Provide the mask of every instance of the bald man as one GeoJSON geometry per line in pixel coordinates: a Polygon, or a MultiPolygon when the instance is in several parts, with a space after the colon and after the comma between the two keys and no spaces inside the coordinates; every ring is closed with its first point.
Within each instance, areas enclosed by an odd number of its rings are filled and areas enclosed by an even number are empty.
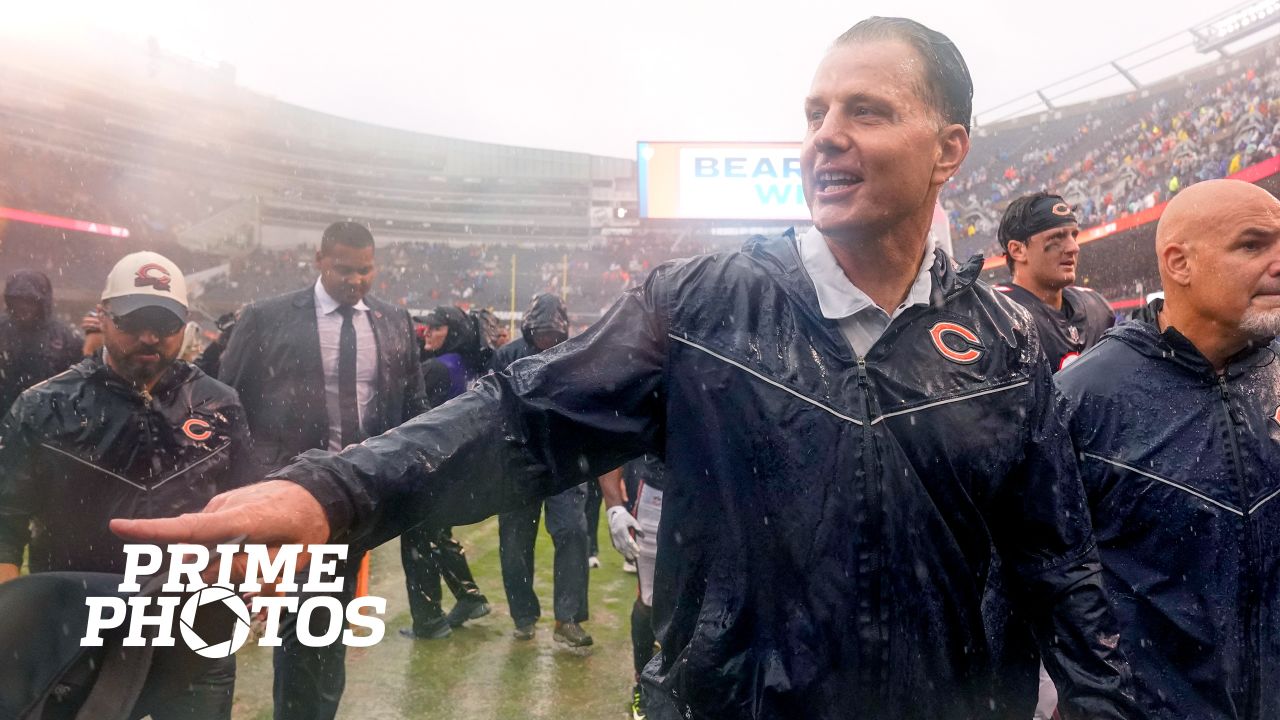
{"type": "Polygon", "coordinates": [[[1274,338],[1280,331],[1280,201],[1256,186],[1232,179],[1191,185],[1170,203],[1158,225],[1156,254],[1165,295],[1150,308],[1156,323],[1132,321],[1107,332],[1100,343],[1054,378],[1062,393],[1088,496],[1108,589],[1121,622],[1120,646],[1131,663],[1138,699],[1150,719],[1280,718],[1280,500],[1280,363],[1274,338]]]}

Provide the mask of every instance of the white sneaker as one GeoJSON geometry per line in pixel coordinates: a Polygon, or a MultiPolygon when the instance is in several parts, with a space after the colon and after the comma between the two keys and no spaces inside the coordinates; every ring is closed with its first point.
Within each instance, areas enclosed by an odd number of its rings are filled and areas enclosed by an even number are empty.
{"type": "Polygon", "coordinates": [[[597,556],[592,555],[588,559],[588,565],[590,569],[595,569],[600,567],[600,562],[597,556]]]}
{"type": "Polygon", "coordinates": [[[622,569],[624,572],[633,574],[637,573],[637,567],[633,561],[627,560],[623,564],[622,569]]]}

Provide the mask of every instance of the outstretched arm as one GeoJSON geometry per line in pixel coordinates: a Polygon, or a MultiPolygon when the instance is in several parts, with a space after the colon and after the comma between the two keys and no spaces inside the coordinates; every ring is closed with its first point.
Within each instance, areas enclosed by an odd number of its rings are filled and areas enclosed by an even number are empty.
{"type": "Polygon", "coordinates": [[[330,540],[374,546],[419,523],[464,524],[524,505],[592,478],[660,444],[665,405],[664,366],[668,349],[660,269],[642,286],[626,293],[602,320],[585,333],[545,353],[516,362],[504,372],[485,377],[475,389],[384,434],[336,454],[312,450],[269,476],[282,480],[237,490],[216,497],[204,512],[173,519],[113,521],[112,529],[126,538],[156,542],[215,542],[245,534],[247,543],[312,543],[330,540]]]}

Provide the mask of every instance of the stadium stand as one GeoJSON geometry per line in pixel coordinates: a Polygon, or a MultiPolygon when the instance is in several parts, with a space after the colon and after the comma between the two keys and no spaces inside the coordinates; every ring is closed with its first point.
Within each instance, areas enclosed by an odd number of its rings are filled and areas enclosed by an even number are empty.
{"type": "Polygon", "coordinates": [[[1280,154],[1280,49],[1274,41],[1167,80],[1146,89],[976,130],[966,168],[948,185],[942,202],[949,215],[957,257],[980,252],[989,257],[1001,253],[994,234],[1004,207],[1014,197],[1043,189],[1061,194],[1076,207],[1084,228],[1106,224],[1158,206],[1182,188],[1199,181],[1224,177],[1280,154]]]}
{"type": "MultiPolygon", "coordinates": [[[[307,110],[244,90],[222,74],[194,67],[156,71],[166,60],[153,48],[137,70],[101,69],[100,74],[0,63],[0,206],[129,227],[129,238],[110,238],[15,222],[0,225],[0,272],[26,266],[50,270],[72,317],[93,300],[92,286],[110,258],[144,246],[174,256],[192,273],[204,272],[198,306],[208,317],[308,281],[318,231],[335,218],[368,222],[381,244],[378,295],[417,310],[448,303],[504,309],[523,306],[535,291],[564,293],[579,322],[595,318],[621,291],[663,260],[736,245],[743,239],[702,224],[637,222],[634,161],[445,138],[371,125],[307,110]]],[[[1236,174],[1266,185],[1271,177],[1257,171],[1280,153],[1280,40],[1272,40],[1137,91],[976,128],[970,160],[943,193],[958,258],[984,253],[991,280],[1003,280],[994,227],[1010,198],[1043,188],[1061,193],[1077,206],[1086,229],[1080,280],[1124,305],[1157,284],[1146,248],[1163,201],[1193,182],[1236,174]]]]}

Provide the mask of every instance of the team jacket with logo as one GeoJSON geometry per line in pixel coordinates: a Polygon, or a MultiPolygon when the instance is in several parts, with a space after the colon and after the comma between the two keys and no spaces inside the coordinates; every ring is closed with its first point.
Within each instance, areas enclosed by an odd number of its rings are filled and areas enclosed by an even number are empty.
{"type": "Polygon", "coordinates": [[[1063,392],[1089,498],[1108,589],[1121,625],[1121,647],[1131,663],[1137,697],[1146,717],[1156,720],[1268,720],[1280,717],[1280,414],[1280,345],[1274,342],[1236,357],[1219,377],[1198,350],[1176,330],[1160,332],[1154,325],[1137,321],[1122,324],[1105,335],[1101,342],[1055,378],[1063,392]]]}
{"type": "Polygon", "coordinates": [[[1011,283],[996,287],[1029,311],[1034,319],[1042,345],[1054,371],[1063,369],[1099,340],[1105,332],[1115,324],[1114,314],[1106,300],[1098,293],[1090,289],[1072,286],[1063,289],[1063,307],[1061,311],[1052,308],[1026,289],[1011,283]]]}
{"type": "Polygon", "coordinates": [[[185,362],[176,362],[146,397],[95,357],[84,360],[67,371],[22,393],[0,427],[0,563],[20,564],[29,539],[31,570],[124,572],[123,542],[107,529],[111,518],[157,518],[198,511],[216,494],[256,479],[249,453],[249,436],[242,410],[234,391],[185,362]]]}
{"type": "Polygon", "coordinates": [[[417,523],[466,524],[586,481],[646,452],[658,453],[669,467],[655,586],[674,590],[654,600],[663,652],[646,669],[647,693],[674,703],[689,718],[1020,718],[1008,708],[1035,698],[1009,698],[999,689],[981,607],[994,541],[1046,646],[1045,662],[1063,689],[1064,707],[1091,718],[1128,717],[1123,663],[1109,647],[1115,633],[1069,439],[1053,408],[1051,376],[1024,310],[977,280],[978,263],[958,271],[943,253],[935,255],[932,305],[906,310],[865,357],[855,357],[834,321],[825,320],[791,235],[750,241],[743,250],[666,264],[626,295],[590,330],[549,351],[516,362],[440,408],[336,455],[311,451],[275,474],[303,484],[321,500],[340,539],[375,545],[417,523]]]}

